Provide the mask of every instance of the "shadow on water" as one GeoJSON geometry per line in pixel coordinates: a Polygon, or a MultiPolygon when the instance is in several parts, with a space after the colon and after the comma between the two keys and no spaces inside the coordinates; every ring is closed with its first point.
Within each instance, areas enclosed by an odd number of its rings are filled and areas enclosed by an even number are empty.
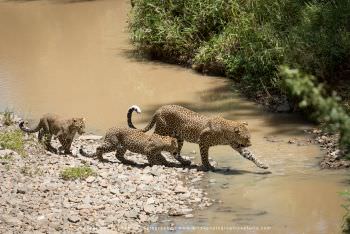
{"type": "Polygon", "coordinates": [[[259,172],[253,171],[243,170],[227,168],[216,168],[215,171],[211,172],[213,173],[225,175],[239,175],[248,174],[265,175],[272,174],[272,172],[270,171],[257,171],[259,172]]]}
{"type": "MultiPolygon", "coordinates": [[[[270,171],[257,171],[259,172],[245,170],[233,169],[225,167],[226,168],[217,168],[213,171],[211,171],[212,173],[226,175],[241,175],[246,174],[265,175],[272,174],[272,172],[270,171]]],[[[195,169],[199,171],[202,171],[202,167],[200,165],[192,164],[187,166],[177,163],[167,162],[171,164],[165,167],[170,167],[186,169],[195,169]]],[[[142,169],[149,166],[151,167],[154,165],[147,163],[137,163],[133,161],[128,159],[124,159],[123,164],[134,167],[142,169]]],[[[111,161],[106,159],[105,162],[112,163],[121,163],[118,161],[111,161]]]]}

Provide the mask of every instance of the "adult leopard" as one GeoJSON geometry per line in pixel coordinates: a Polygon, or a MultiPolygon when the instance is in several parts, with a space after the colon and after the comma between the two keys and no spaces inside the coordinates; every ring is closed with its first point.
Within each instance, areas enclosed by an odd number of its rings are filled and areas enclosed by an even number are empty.
{"type": "MultiPolygon", "coordinates": [[[[208,158],[208,151],[211,146],[222,145],[229,145],[247,159],[255,163],[255,165],[266,170],[268,167],[258,160],[246,147],[251,146],[251,137],[246,123],[229,120],[219,117],[208,117],[177,105],[165,105],[157,109],[149,123],[142,131],[147,132],[155,125],[155,133],[164,136],[171,136],[176,138],[178,142],[177,154],[176,158],[180,161],[184,160],[180,155],[184,140],[190,142],[199,144],[203,170],[212,170],[215,168],[210,165],[208,158]]],[[[128,127],[136,129],[132,122],[132,114],[134,111],[141,114],[141,109],[135,105],[129,108],[127,115],[128,127]]]]}

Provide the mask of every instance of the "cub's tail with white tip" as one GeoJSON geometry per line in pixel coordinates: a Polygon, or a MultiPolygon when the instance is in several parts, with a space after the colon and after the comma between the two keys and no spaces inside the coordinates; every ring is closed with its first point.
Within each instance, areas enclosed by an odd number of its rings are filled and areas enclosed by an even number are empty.
{"type": "Polygon", "coordinates": [[[24,121],[21,121],[19,124],[19,128],[23,131],[29,133],[33,133],[38,132],[41,128],[42,124],[41,126],[41,122],[39,122],[39,123],[35,128],[31,129],[24,126],[24,121]]]}

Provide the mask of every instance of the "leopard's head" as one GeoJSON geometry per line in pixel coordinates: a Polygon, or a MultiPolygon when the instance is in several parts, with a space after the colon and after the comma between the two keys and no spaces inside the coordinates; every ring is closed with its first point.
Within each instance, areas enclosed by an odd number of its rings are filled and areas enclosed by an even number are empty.
{"type": "Polygon", "coordinates": [[[85,119],[83,118],[73,118],[72,125],[72,126],[80,135],[85,133],[85,119]]]}
{"type": "Polygon", "coordinates": [[[249,125],[245,122],[227,121],[229,122],[228,127],[229,125],[229,131],[227,131],[228,138],[232,147],[237,148],[248,147],[252,145],[251,142],[251,136],[247,126],[249,125]]]}
{"type": "Polygon", "coordinates": [[[164,136],[163,139],[166,144],[166,148],[165,150],[169,152],[174,156],[178,155],[177,154],[178,144],[176,139],[172,137],[168,136],[164,136]]]}

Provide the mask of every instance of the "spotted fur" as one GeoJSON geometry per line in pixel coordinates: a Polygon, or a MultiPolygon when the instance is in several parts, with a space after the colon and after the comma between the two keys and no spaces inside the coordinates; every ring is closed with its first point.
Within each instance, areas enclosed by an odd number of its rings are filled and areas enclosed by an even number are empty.
{"type": "Polygon", "coordinates": [[[25,127],[23,120],[19,125],[20,129],[25,132],[29,133],[33,133],[38,132],[38,137],[39,141],[43,141],[44,136],[45,138],[45,143],[47,150],[56,153],[60,153],[59,151],[63,150],[67,154],[71,154],[70,148],[76,133],[83,134],[85,130],[85,120],[82,118],[77,118],[63,119],[57,115],[51,114],[46,114],[40,119],[39,123],[35,128],[31,129],[25,127]],[[57,137],[62,146],[57,150],[51,145],[51,141],[53,136],[57,137]]]}
{"type": "Polygon", "coordinates": [[[148,135],[141,130],[119,127],[115,127],[108,130],[104,137],[104,141],[102,145],[98,146],[95,153],[89,154],[81,148],[80,153],[84,156],[97,158],[103,162],[103,154],[114,151],[116,151],[116,156],[118,160],[129,165],[134,163],[128,160],[123,157],[127,150],[132,152],[141,154],[146,155],[149,163],[153,165],[162,165],[171,166],[175,165],[169,162],[161,155],[161,151],[166,151],[176,155],[178,146],[176,139],[169,136],[161,136],[157,134],[148,135]]]}
{"type": "MultiPolygon", "coordinates": [[[[183,107],[176,105],[166,105],[157,109],[150,122],[142,131],[147,132],[155,125],[155,133],[165,136],[173,136],[177,139],[178,143],[177,157],[180,157],[180,152],[182,148],[184,140],[190,142],[199,144],[202,164],[205,170],[215,169],[210,164],[208,158],[208,152],[210,147],[218,145],[229,145],[234,149],[241,153],[243,157],[255,163],[258,167],[265,168],[268,167],[262,164],[248,151],[242,149],[251,145],[250,136],[246,123],[236,122],[238,121],[227,120],[221,117],[208,117],[192,111],[183,107]]],[[[136,128],[131,122],[132,112],[137,110],[140,111],[140,107],[134,106],[129,108],[127,116],[128,118],[128,124],[130,128],[136,128]]]]}

